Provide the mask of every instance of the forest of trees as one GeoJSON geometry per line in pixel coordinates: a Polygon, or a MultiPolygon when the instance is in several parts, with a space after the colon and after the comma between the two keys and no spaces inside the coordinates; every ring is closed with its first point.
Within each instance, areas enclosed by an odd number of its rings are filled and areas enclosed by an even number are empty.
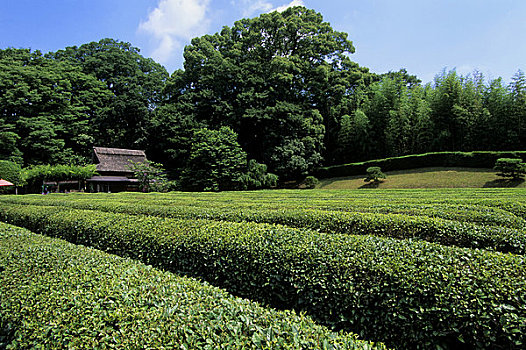
{"type": "MultiPolygon", "coordinates": [[[[13,161],[23,166],[43,164],[89,164],[93,146],[145,149],[150,160],[163,163],[173,176],[187,178],[210,166],[211,158],[241,155],[243,164],[264,165],[282,181],[302,178],[318,166],[432,151],[524,150],[526,145],[526,75],[519,70],[506,85],[501,78],[488,80],[478,72],[462,77],[453,70],[438,73],[433,83],[423,85],[420,80],[403,69],[383,74],[376,74],[352,61],[353,45],[345,33],[334,31],[318,12],[301,7],[294,7],[282,12],[273,12],[250,19],[243,19],[215,34],[194,38],[184,51],[184,68],[169,74],[163,66],[143,56],[131,44],[107,39],[44,54],[38,51],[8,48],[0,51],[0,159],[13,161]],[[207,146],[240,148],[239,152],[225,151],[197,160],[207,146]]],[[[234,162],[240,170],[239,159],[234,162]]]]}

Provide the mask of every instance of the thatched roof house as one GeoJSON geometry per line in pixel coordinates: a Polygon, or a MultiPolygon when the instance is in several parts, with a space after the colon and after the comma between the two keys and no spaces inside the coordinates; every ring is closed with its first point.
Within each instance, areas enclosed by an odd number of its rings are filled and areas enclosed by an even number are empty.
{"type": "Polygon", "coordinates": [[[138,189],[138,180],[133,178],[133,172],[130,168],[131,162],[143,162],[147,160],[144,150],[137,150],[113,148],[101,147],[93,147],[93,163],[96,164],[96,168],[99,175],[91,178],[87,180],[94,192],[108,192],[133,191],[138,189]]]}
{"type": "Polygon", "coordinates": [[[130,174],[134,174],[130,169],[130,161],[137,162],[142,162],[146,161],[146,153],[142,150],[137,150],[101,147],[94,147],[93,160],[97,167],[97,172],[102,175],[104,174],[109,175],[115,174],[119,175],[130,174]]]}

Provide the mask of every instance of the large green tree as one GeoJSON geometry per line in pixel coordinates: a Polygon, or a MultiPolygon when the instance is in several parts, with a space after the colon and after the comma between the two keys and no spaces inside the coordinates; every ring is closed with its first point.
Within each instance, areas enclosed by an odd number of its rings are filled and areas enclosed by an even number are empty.
{"type": "Polygon", "coordinates": [[[522,147],[526,147],[526,77],[525,73],[519,70],[512,78],[509,88],[512,102],[511,109],[511,115],[513,126],[512,130],[509,131],[509,137],[516,141],[516,143],[522,145],[522,147]]]}
{"type": "Polygon", "coordinates": [[[180,178],[180,185],[184,190],[201,191],[214,191],[238,189],[242,187],[242,176],[246,172],[247,160],[246,154],[241,148],[237,140],[237,134],[228,127],[222,127],[218,130],[210,130],[205,128],[195,131],[192,139],[192,143],[187,164],[180,178]]]}
{"type": "Polygon", "coordinates": [[[383,77],[383,79],[370,85],[368,89],[367,97],[363,101],[361,105],[361,109],[368,117],[370,124],[369,139],[371,143],[368,148],[370,150],[366,156],[359,160],[382,158],[390,154],[388,147],[386,136],[390,118],[393,116],[393,111],[398,109],[403,88],[405,84],[389,77],[383,77]]]}
{"type": "Polygon", "coordinates": [[[97,144],[111,147],[138,148],[146,148],[149,143],[149,136],[148,132],[151,128],[152,112],[160,102],[162,89],[168,76],[165,68],[151,59],[140,56],[140,51],[129,43],[117,41],[113,39],[103,39],[98,42],[93,42],[76,47],[72,46],[48,55],[56,60],[64,61],[76,65],[85,73],[95,77],[104,84],[113,95],[107,106],[106,113],[97,115],[94,121],[97,136],[95,140],[97,144]]]}
{"type": "Polygon", "coordinates": [[[102,83],[90,75],[83,73],[80,68],[67,62],[61,62],[44,57],[39,51],[32,52],[27,49],[7,49],[0,51],[0,142],[5,148],[0,149],[0,158],[16,160],[23,156],[25,164],[62,163],[77,163],[85,161],[89,157],[95,134],[92,121],[103,114],[110,99],[110,94],[102,83]]]}
{"type": "Polygon", "coordinates": [[[369,146],[374,145],[374,140],[369,140],[369,135],[370,127],[369,120],[365,113],[361,110],[357,109],[352,116],[346,115],[342,116],[341,121],[341,127],[338,136],[338,142],[340,147],[338,150],[339,156],[339,160],[344,163],[366,158],[369,151],[369,146]]]}
{"type": "Polygon", "coordinates": [[[178,111],[173,113],[175,118],[192,116],[196,124],[201,123],[210,128],[231,127],[239,136],[239,142],[250,157],[269,165],[270,170],[286,178],[300,177],[322,163],[329,127],[336,137],[338,128],[334,120],[345,96],[363,82],[368,72],[349,60],[348,54],[354,52],[354,47],[345,33],[334,31],[318,12],[301,7],[294,7],[281,12],[274,12],[236,22],[233,27],[226,27],[219,33],[193,39],[191,44],[185,48],[184,70],[175,71],[165,89],[170,104],[175,105],[178,111]]]}
{"type": "Polygon", "coordinates": [[[484,91],[484,104],[489,111],[490,119],[484,127],[487,129],[487,133],[490,134],[488,145],[488,149],[499,150],[510,150],[517,149],[518,139],[518,135],[514,126],[513,114],[511,113],[512,107],[512,98],[508,92],[507,88],[503,83],[502,77],[491,81],[484,91]]]}
{"type": "Polygon", "coordinates": [[[387,154],[391,156],[397,156],[425,152],[430,149],[433,137],[433,127],[430,118],[430,110],[429,105],[425,98],[426,89],[418,85],[408,87],[404,85],[400,89],[400,94],[392,110],[389,111],[389,117],[385,131],[385,137],[387,148],[387,154]]]}

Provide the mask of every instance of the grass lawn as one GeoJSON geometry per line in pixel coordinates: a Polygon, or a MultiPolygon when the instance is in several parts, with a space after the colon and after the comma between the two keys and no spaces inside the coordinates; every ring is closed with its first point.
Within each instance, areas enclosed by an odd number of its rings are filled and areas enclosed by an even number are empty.
{"type": "Polygon", "coordinates": [[[526,188],[526,183],[523,179],[514,181],[497,176],[493,169],[466,168],[449,168],[436,167],[432,168],[425,168],[386,172],[387,178],[378,184],[366,183],[364,181],[365,175],[359,176],[321,179],[319,184],[315,188],[326,189],[348,189],[371,188],[402,188],[460,188],[509,187],[526,188]]]}

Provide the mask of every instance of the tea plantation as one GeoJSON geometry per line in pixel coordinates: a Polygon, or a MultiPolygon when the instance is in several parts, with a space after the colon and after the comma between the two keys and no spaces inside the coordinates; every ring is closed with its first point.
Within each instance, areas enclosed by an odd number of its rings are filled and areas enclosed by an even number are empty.
{"type": "Polygon", "coordinates": [[[146,194],[137,193],[0,196],[0,246],[0,348],[78,348],[224,348],[365,349],[386,347],[404,349],[520,349],[526,347],[526,189],[456,189],[452,190],[285,191],[146,194]]]}

